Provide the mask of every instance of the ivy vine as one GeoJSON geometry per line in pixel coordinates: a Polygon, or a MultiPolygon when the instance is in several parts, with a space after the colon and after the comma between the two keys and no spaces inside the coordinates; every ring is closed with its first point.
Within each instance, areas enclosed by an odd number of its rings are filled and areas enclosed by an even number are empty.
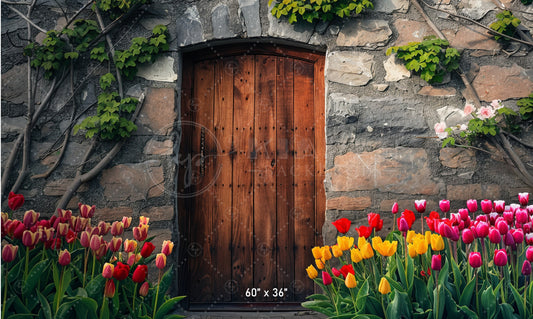
{"type": "MultiPolygon", "coordinates": [[[[509,36],[514,36],[516,29],[521,23],[520,19],[516,18],[510,11],[504,10],[496,15],[497,21],[493,22],[490,26],[490,28],[496,31],[509,36]]],[[[493,37],[497,40],[501,39],[504,40],[509,40],[509,38],[500,36],[501,35],[496,35],[493,37]]]]}
{"type": "MultiPolygon", "coordinates": [[[[270,12],[278,19],[284,16],[288,17],[288,22],[291,24],[300,21],[305,21],[312,23],[316,20],[330,21],[336,16],[342,18],[350,16],[354,11],[357,15],[361,13],[366,9],[373,9],[373,3],[369,0],[275,0],[276,2],[270,12]]],[[[269,7],[274,0],[269,0],[269,7]]]]}

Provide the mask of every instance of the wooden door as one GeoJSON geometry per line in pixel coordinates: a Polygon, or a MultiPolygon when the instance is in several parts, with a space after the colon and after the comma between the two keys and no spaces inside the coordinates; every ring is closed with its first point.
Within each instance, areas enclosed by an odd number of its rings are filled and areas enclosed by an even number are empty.
{"type": "Polygon", "coordinates": [[[306,275],[305,267],[313,263],[311,248],[322,243],[321,232],[325,211],[324,176],[325,154],[324,111],[324,56],[315,53],[278,46],[254,45],[212,49],[184,55],[183,70],[181,122],[182,129],[178,173],[178,200],[180,243],[179,278],[178,285],[181,293],[187,295],[191,308],[244,307],[295,305],[313,292],[313,283],[306,275]]]}

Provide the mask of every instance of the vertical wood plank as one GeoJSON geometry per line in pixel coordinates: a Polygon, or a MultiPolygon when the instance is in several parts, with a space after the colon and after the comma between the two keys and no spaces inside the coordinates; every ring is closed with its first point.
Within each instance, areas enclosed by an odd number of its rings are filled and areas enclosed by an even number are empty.
{"type": "Polygon", "coordinates": [[[294,65],[294,135],[295,151],[294,158],[295,168],[294,184],[295,209],[294,213],[295,233],[295,277],[294,294],[297,299],[301,300],[313,292],[313,282],[307,278],[305,269],[312,261],[311,249],[315,241],[315,197],[314,136],[314,68],[312,63],[295,60],[294,65]]]}
{"type": "Polygon", "coordinates": [[[234,105],[234,121],[233,136],[235,152],[231,157],[233,162],[233,214],[232,237],[232,278],[235,288],[231,301],[250,301],[245,296],[246,288],[253,288],[253,255],[252,251],[253,239],[253,186],[253,165],[251,157],[253,151],[254,103],[254,56],[249,56],[238,57],[234,77],[234,87],[233,91],[234,105]]]}
{"type": "Polygon", "coordinates": [[[316,201],[315,210],[316,228],[315,245],[319,246],[324,245],[322,233],[322,228],[325,222],[326,200],[324,181],[325,181],[326,146],[325,133],[325,82],[324,71],[325,59],[322,55],[315,63],[314,68],[314,114],[315,120],[315,187],[316,201]]]}
{"type": "MultiPolygon", "coordinates": [[[[291,284],[294,280],[294,221],[293,214],[294,204],[293,179],[294,173],[293,169],[294,161],[293,157],[294,145],[292,130],[294,125],[293,112],[293,87],[294,83],[293,68],[294,60],[289,58],[282,57],[278,57],[276,68],[276,137],[277,141],[276,146],[276,180],[277,184],[276,188],[277,216],[276,223],[277,243],[276,247],[277,273],[277,288],[290,288],[291,284]]],[[[290,301],[294,301],[294,295],[284,291],[284,297],[277,300],[290,301]]]]}
{"type": "Polygon", "coordinates": [[[230,155],[232,144],[233,120],[233,58],[215,61],[215,98],[214,121],[214,134],[217,145],[216,149],[215,180],[212,200],[214,205],[213,212],[213,242],[215,246],[213,253],[213,272],[215,279],[214,289],[215,293],[215,302],[226,302],[231,301],[232,280],[231,261],[232,187],[233,170],[230,155]]]}
{"type": "Polygon", "coordinates": [[[191,256],[191,265],[192,283],[190,292],[191,302],[206,302],[214,300],[214,287],[212,248],[213,243],[212,224],[213,205],[211,200],[212,190],[209,186],[212,181],[213,173],[214,157],[209,154],[213,147],[214,140],[211,136],[213,129],[214,85],[214,64],[210,61],[205,61],[195,64],[194,95],[195,103],[197,107],[195,121],[198,125],[194,126],[193,139],[193,168],[194,166],[193,178],[196,185],[195,196],[195,206],[191,213],[191,242],[187,250],[191,256]]]}
{"type": "Polygon", "coordinates": [[[255,154],[254,181],[254,265],[254,286],[262,289],[256,300],[262,301],[273,301],[272,291],[276,283],[276,256],[274,250],[276,243],[276,160],[276,88],[275,84],[276,68],[276,58],[271,56],[256,55],[255,64],[255,154]]]}

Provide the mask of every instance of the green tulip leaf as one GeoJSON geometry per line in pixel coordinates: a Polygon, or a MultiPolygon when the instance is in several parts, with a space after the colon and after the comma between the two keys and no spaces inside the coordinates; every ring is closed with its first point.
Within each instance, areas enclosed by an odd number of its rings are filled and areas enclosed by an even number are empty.
{"type": "Polygon", "coordinates": [[[454,284],[455,288],[453,292],[455,293],[454,296],[456,300],[461,294],[461,291],[463,291],[465,284],[465,280],[461,273],[461,272],[455,260],[452,258],[451,260],[453,276],[454,276],[454,284]]]}
{"type": "Polygon", "coordinates": [[[381,304],[379,300],[372,296],[368,296],[367,299],[367,303],[366,301],[365,307],[370,313],[378,315],[383,316],[383,310],[381,304]]]}
{"type": "Polygon", "coordinates": [[[472,298],[473,292],[475,288],[475,280],[473,279],[467,284],[462,293],[459,300],[459,305],[462,306],[469,306],[472,298]]]}
{"type": "Polygon", "coordinates": [[[21,300],[19,297],[15,297],[13,301],[13,306],[15,310],[16,313],[23,314],[27,314],[31,313],[31,312],[21,300]]]}
{"type": "Polygon", "coordinates": [[[409,257],[408,259],[407,257],[407,287],[409,292],[411,292],[413,284],[414,272],[414,264],[413,259],[409,257]]]}
{"type": "Polygon", "coordinates": [[[163,318],[166,319],[177,319],[184,318],[186,317],[182,315],[172,314],[170,315],[168,315],[163,318]]]}
{"type": "Polygon", "coordinates": [[[24,266],[24,258],[23,258],[13,266],[9,271],[8,277],[7,278],[10,283],[17,282],[15,281],[22,277],[20,274],[21,270],[24,266]]]}
{"type": "Polygon", "coordinates": [[[356,299],[356,305],[358,310],[363,309],[363,308],[365,305],[367,297],[369,293],[369,286],[368,279],[364,281],[364,282],[361,286],[357,294],[356,299]]]}
{"type": "Polygon", "coordinates": [[[439,272],[438,279],[438,283],[441,284],[448,281],[449,271],[449,264],[447,260],[445,262],[445,258],[441,258],[443,259],[443,265],[440,271],[439,272]]]}
{"type": "Polygon", "coordinates": [[[45,296],[38,291],[36,291],[38,299],[41,304],[41,311],[45,319],[52,319],[52,312],[49,304],[48,301],[45,296]]]}
{"type": "Polygon", "coordinates": [[[391,303],[390,302],[386,310],[387,314],[387,318],[404,318],[408,319],[412,317],[412,311],[410,306],[411,304],[408,296],[406,292],[395,291],[395,293],[391,303]]]}
{"type": "Polygon", "coordinates": [[[391,289],[398,290],[396,291],[401,291],[405,292],[406,290],[396,281],[390,277],[389,276],[385,276],[385,277],[388,281],[391,287],[391,289]]]}
{"type": "Polygon", "coordinates": [[[334,315],[335,315],[335,311],[333,309],[333,305],[331,305],[331,303],[324,301],[309,301],[301,303],[302,307],[322,313],[330,317],[334,315]]]}
{"type": "Polygon", "coordinates": [[[495,317],[497,310],[497,300],[493,290],[490,286],[482,292],[481,297],[481,304],[483,308],[486,313],[486,318],[490,319],[495,317]]]}
{"type": "MultiPolygon", "coordinates": [[[[399,254],[396,254],[397,268],[399,277],[402,284],[404,285],[405,289],[402,289],[402,291],[407,291],[408,289],[408,285],[407,283],[405,269],[403,261],[400,258],[399,254]]],[[[407,256],[406,256],[406,258],[411,258],[407,256]]]]}
{"type": "Polygon", "coordinates": [[[416,277],[415,276],[413,285],[414,287],[414,291],[415,299],[423,309],[427,309],[431,307],[431,304],[428,295],[428,291],[426,285],[423,281],[416,277]]]}
{"type": "Polygon", "coordinates": [[[314,295],[307,296],[306,299],[319,300],[329,300],[329,296],[328,298],[326,295],[320,294],[312,294],[314,295]]]}
{"type": "Polygon", "coordinates": [[[459,308],[462,312],[466,314],[469,319],[477,319],[479,318],[478,315],[467,306],[459,306],[459,308]]]}
{"type": "Polygon", "coordinates": [[[445,299],[444,289],[442,285],[438,285],[433,291],[433,311],[438,311],[436,314],[435,318],[438,319],[444,318],[443,317],[445,307],[445,303],[446,297],[445,299]]]}
{"type": "Polygon", "coordinates": [[[514,314],[514,310],[512,306],[506,303],[504,303],[499,305],[500,312],[499,312],[502,318],[505,319],[510,319],[527,318],[524,316],[516,316],[518,315],[514,314]]]}
{"type": "Polygon", "coordinates": [[[526,310],[523,298],[513,285],[510,285],[511,290],[517,307],[521,318],[525,318],[526,316],[526,310]]]}
{"type": "MultiPolygon", "coordinates": [[[[354,318],[354,315],[352,314],[340,314],[342,315],[332,316],[334,317],[329,317],[329,319],[350,319],[354,318]]],[[[361,317],[364,318],[368,318],[366,317],[361,317]]]]}
{"type": "Polygon", "coordinates": [[[381,317],[375,315],[369,314],[362,314],[356,315],[354,316],[350,314],[351,317],[349,318],[358,319],[381,319],[381,317]]]}
{"type": "Polygon", "coordinates": [[[186,297],[187,296],[179,296],[170,299],[163,303],[156,312],[154,319],[163,319],[164,316],[170,311],[171,311],[176,304],[186,297]]]}
{"type": "Polygon", "coordinates": [[[457,310],[457,305],[456,303],[452,297],[451,293],[448,289],[444,288],[443,291],[445,295],[445,307],[447,315],[447,317],[452,318],[456,318],[459,316],[459,312],[457,310]]]}
{"type": "Polygon", "coordinates": [[[100,274],[97,276],[87,284],[85,288],[89,297],[98,301],[97,297],[100,296],[101,299],[101,297],[105,287],[105,283],[106,279],[100,274]]]}
{"type": "Polygon", "coordinates": [[[38,316],[35,314],[14,314],[10,316],[6,319],[27,319],[31,318],[32,319],[38,316]]]}

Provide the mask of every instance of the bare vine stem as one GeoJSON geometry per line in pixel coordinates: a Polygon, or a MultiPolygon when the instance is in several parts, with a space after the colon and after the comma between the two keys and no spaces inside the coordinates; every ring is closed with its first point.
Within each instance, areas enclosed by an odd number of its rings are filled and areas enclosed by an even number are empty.
{"type": "Polygon", "coordinates": [[[524,146],[529,148],[533,148],[533,144],[529,143],[526,142],[512,134],[507,132],[503,132],[503,133],[524,146]]]}
{"type": "MultiPolygon", "coordinates": [[[[27,16],[22,13],[18,10],[13,7],[9,4],[6,5],[11,9],[11,10],[17,14],[23,19],[26,21],[32,26],[41,32],[46,33],[47,31],[41,27],[39,26],[29,18],[29,15],[27,16]]],[[[32,8],[34,4],[36,2],[34,1],[28,5],[30,5],[32,8]]]]}
{"type": "Polygon", "coordinates": [[[90,0],[83,6],[69,19],[68,20],[64,28],[66,29],[77,17],[81,12],[87,8],[92,2],[93,4],[93,0],[90,0]]]}

